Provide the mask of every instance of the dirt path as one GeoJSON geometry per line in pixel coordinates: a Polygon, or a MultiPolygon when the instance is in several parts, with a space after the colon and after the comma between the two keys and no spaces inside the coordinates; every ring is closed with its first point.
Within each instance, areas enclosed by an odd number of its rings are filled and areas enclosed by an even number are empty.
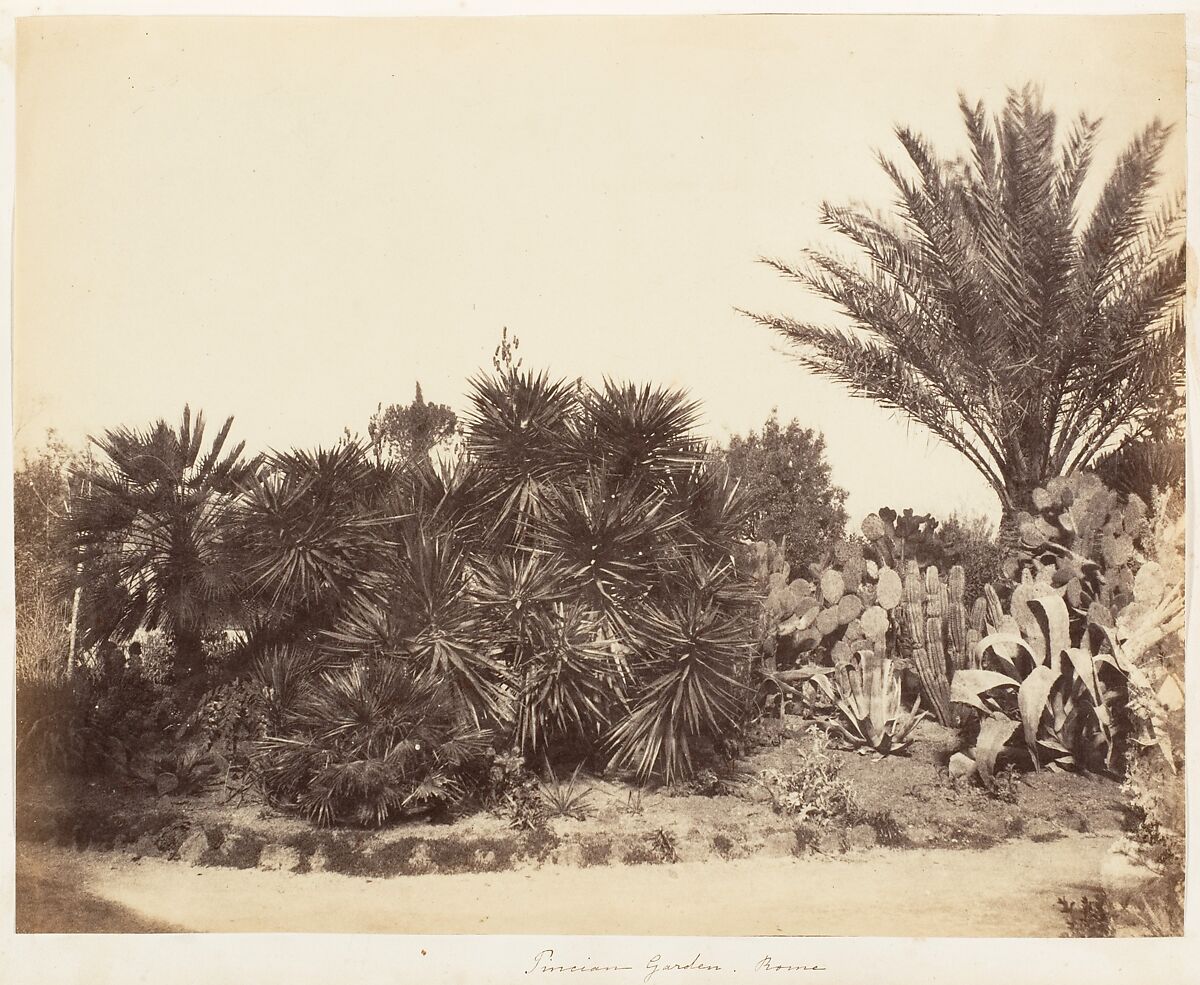
{"type": "Polygon", "coordinates": [[[842,858],[750,859],[744,861],[579,869],[560,867],[486,874],[432,875],[373,880],[324,873],[304,874],[192,867],[160,860],[22,847],[18,862],[18,922],[23,930],[38,932],[149,932],[174,929],[222,932],[514,933],[695,935],[1060,936],[1064,927],[1054,900],[1094,892],[1099,865],[1111,838],[1074,836],[1047,843],[1012,841],[986,851],[940,850],[875,851],[842,858]]]}

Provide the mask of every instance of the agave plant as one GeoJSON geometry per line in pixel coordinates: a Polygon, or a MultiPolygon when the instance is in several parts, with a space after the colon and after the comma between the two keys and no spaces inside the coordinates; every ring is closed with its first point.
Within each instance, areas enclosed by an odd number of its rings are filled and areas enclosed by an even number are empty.
{"type": "Polygon", "coordinates": [[[990,724],[975,754],[986,782],[1001,747],[1019,726],[1035,770],[1047,762],[1053,768],[1087,769],[1099,763],[1112,770],[1117,749],[1113,741],[1113,707],[1123,692],[1126,673],[1115,654],[1102,652],[1093,644],[1098,628],[1092,627],[1072,646],[1068,608],[1061,595],[1053,594],[1027,602],[1041,623],[1041,635],[1028,640],[1013,632],[991,633],[976,644],[981,666],[956,671],[951,684],[951,701],[978,709],[990,724]]]}
{"type": "Polygon", "coordinates": [[[842,715],[846,724],[834,723],[830,727],[854,748],[870,749],[883,756],[903,751],[910,745],[912,732],[927,713],[919,710],[920,702],[919,696],[910,711],[903,707],[900,682],[891,658],[870,650],[861,650],[853,654],[849,662],[838,665],[834,670],[834,686],[830,685],[825,675],[817,678],[842,715]]]}
{"type": "Polygon", "coordinates": [[[391,819],[417,813],[440,803],[453,803],[462,793],[458,774],[486,754],[489,733],[466,725],[453,715],[445,684],[392,662],[358,661],[347,667],[323,672],[284,723],[286,734],[268,737],[257,744],[256,763],[262,786],[275,804],[295,808],[319,825],[346,823],[379,827],[391,819]]]}
{"type": "Polygon", "coordinates": [[[204,452],[205,417],[185,407],[178,429],[161,420],[143,432],[122,427],[92,440],[106,457],[80,478],[82,490],[68,518],[81,579],[91,580],[97,570],[110,573],[113,585],[103,601],[118,608],[82,624],[84,646],[101,641],[111,631],[130,635],[141,626],[164,629],[173,636],[179,663],[188,671],[201,668],[203,660],[202,640],[208,632],[222,627],[238,610],[236,567],[230,545],[228,515],[234,495],[255,464],[241,460],[243,443],[225,451],[233,419],[228,419],[204,452]]]}
{"type": "Polygon", "coordinates": [[[582,788],[576,785],[583,765],[578,765],[565,783],[558,778],[548,761],[546,767],[548,781],[538,780],[538,789],[547,817],[573,817],[582,821],[590,814],[590,808],[585,802],[592,792],[591,788],[582,788]]]}

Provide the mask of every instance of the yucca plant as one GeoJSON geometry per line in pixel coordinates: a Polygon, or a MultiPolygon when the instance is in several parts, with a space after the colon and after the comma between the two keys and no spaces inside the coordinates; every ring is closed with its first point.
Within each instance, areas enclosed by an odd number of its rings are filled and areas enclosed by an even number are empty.
{"type": "Polygon", "coordinates": [[[1183,312],[1185,273],[1181,196],[1156,209],[1151,198],[1171,129],[1156,120],[1138,134],[1116,161],[1087,217],[1078,211],[1100,125],[1082,115],[1060,142],[1056,118],[1033,87],[1011,92],[997,117],[959,97],[971,153],[968,160],[945,160],[920,136],[905,127],[896,131],[908,165],[882,162],[899,195],[897,222],[862,209],[823,204],[821,221],[859,248],[870,261],[866,270],[833,254],[810,251],[804,264],[765,261],[837,306],[853,323],[849,332],[774,315],[751,316],[789,340],[803,366],[916,421],[967,458],[997,492],[1007,516],[1027,506],[1031,492],[1049,478],[1084,467],[1121,437],[1140,435],[1181,403],[1185,330],[1183,312]]]}
{"type": "Polygon", "coordinates": [[[401,664],[363,660],[322,673],[284,721],[284,733],[259,742],[254,760],[265,791],[276,805],[293,808],[320,825],[347,824],[378,827],[393,819],[419,813],[439,804],[452,804],[462,793],[459,774],[482,759],[488,747],[488,733],[465,724],[452,713],[453,703],[443,682],[413,674],[401,664]]]}
{"type": "Polygon", "coordinates": [[[184,671],[196,671],[203,666],[202,640],[207,633],[223,627],[238,612],[237,568],[230,543],[229,511],[234,496],[255,465],[242,459],[243,443],[225,450],[233,419],[228,418],[208,448],[204,450],[205,417],[185,407],[178,429],[161,420],[144,431],[121,427],[92,440],[105,457],[80,478],[81,492],[67,518],[77,553],[77,576],[87,582],[100,570],[112,576],[104,602],[114,610],[83,621],[82,645],[99,642],[112,632],[130,636],[140,626],[167,630],[174,639],[178,660],[184,671]]]}
{"type": "Polygon", "coordinates": [[[751,639],[746,612],[740,609],[728,610],[715,605],[698,591],[667,598],[662,605],[646,612],[646,641],[637,652],[634,668],[639,684],[630,699],[631,712],[614,726],[608,738],[612,767],[632,769],[642,781],[659,771],[669,783],[693,771],[692,749],[695,741],[713,737],[736,724],[742,712],[746,688],[743,671],[748,665],[751,639]]]}
{"type": "Polygon", "coordinates": [[[503,374],[482,375],[470,381],[472,409],[466,419],[466,440],[469,453],[487,476],[487,509],[491,512],[494,535],[511,542],[521,540],[529,522],[540,517],[547,493],[563,476],[576,471],[582,454],[573,428],[578,416],[579,395],[576,385],[564,380],[551,381],[547,373],[511,371],[503,374]]]}
{"type": "Polygon", "coordinates": [[[582,764],[576,767],[566,782],[560,781],[548,761],[546,767],[548,781],[538,780],[538,789],[547,817],[571,817],[583,821],[591,812],[586,800],[592,793],[591,788],[585,788],[577,785],[582,764]]]}
{"type": "Polygon", "coordinates": [[[662,557],[677,546],[677,537],[685,532],[680,513],[672,512],[665,494],[637,485],[623,484],[602,472],[589,471],[579,483],[556,489],[534,533],[538,549],[562,559],[572,578],[579,582],[584,600],[605,616],[606,629],[615,636],[635,639],[640,635],[639,618],[640,609],[662,577],[662,557]]]}
{"type": "Polygon", "coordinates": [[[613,479],[659,483],[676,472],[689,470],[703,459],[703,447],[694,432],[699,419],[700,405],[680,390],[618,382],[606,379],[602,388],[585,393],[581,429],[589,461],[601,465],[613,479]]]}
{"type": "Polygon", "coordinates": [[[825,675],[818,678],[842,715],[845,723],[833,723],[830,728],[855,748],[869,749],[881,756],[902,752],[912,743],[912,731],[927,714],[919,710],[921,701],[918,697],[911,710],[905,709],[902,702],[900,682],[892,661],[885,653],[878,654],[872,650],[860,650],[852,655],[850,661],[834,668],[834,685],[830,686],[825,675]]]}
{"type": "Polygon", "coordinates": [[[591,745],[608,726],[623,697],[627,683],[609,640],[603,637],[596,614],[577,603],[555,605],[550,611],[539,614],[531,627],[527,650],[512,670],[517,688],[517,740],[519,747],[530,753],[548,748],[554,740],[579,739],[591,745]]]}
{"type": "Polygon", "coordinates": [[[476,723],[510,721],[511,701],[504,684],[507,676],[487,635],[485,622],[470,598],[467,563],[463,548],[448,535],[432,536],[415,524],[407,529],[396,589],[400,601],[404,660],[432,680],[444,680],[476,723]]]}

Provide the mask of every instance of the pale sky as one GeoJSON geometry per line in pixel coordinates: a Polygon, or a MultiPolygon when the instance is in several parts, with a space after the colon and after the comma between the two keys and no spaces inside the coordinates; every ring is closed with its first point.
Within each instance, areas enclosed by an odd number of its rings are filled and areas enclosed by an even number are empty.
{"type": "Polygon", "coordinates": [[[1064,124],[1082,110],[1105,119],[1093,180],[1102,180],[1122,146],[1155,115],[1179,126],[1165,161],[1164,191],[1183,188],[1185,172],[1183,18],[775,17],[453,20],[41,19],[19,23],[14,338],[16,451],[38,444],[48,426],[73,443],[113,425],[177,419],[185,401],[217,420],[235,414],[235,433],[254,449],[333,442],[346,426],[362,431],[376,404],[408,401],[419,379],[427,398],[463,409],[466,378],[489,364],[503,325],[519,336],[524,364],[597,381],[605,374],[686,387],[705,404],[705,432],[716,440],[760,426],[773,408],[825,433],[835,481],[848,490],[852,524],[876,507],[999,512],[994,496],[968,464],[918,429],[808,373],[785,356],[773,335],[735,312],[735,307],[835,322],[832,309],[754,261],[762,254],[796,259],[805,245],[838,245],[816,222],[821,200],[861,200],[883,209],[894,197],[873,152],[899,153],[891,128],[903,122],[928,135],[945,154],[963,148],[957,90],[999,107],[1006,87],[1037,80],[1064,124]]]}

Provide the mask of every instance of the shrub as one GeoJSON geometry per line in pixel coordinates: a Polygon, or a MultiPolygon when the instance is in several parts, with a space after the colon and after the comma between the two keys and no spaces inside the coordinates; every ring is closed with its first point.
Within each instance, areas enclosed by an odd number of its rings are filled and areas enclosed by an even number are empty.
{"type": "Polygon", "coordinates": [[[777,812],[795,817],[802,822],[823,825],[833,822],[855,823],[864,815],[851,783],[841,776],[842,764],[828,755],[828,739],[820,729],[809,729],[810,745],[798,759],[796,769],[785,772],[773,769],[760,771],[759,778],[771,795],[773,806],[777,812]]]}
{"type": "Polygon", "coordinates": [[[169,738],[169,731],[182,722],[178,706],[172,693],[134,671],[115,675],[77,673],[72,678],[53,681],[19,680],[16,692],[17,724],[17,767],[23,774],[35,770],[51,773],[89,773],[104,769],[124,769],[131,756],[156,748],[169,738]]]}
{"type": "Polygon", "coordinates": [[[284,734],[269,736],[258,743],[256,766],[261,782],[272,803],[296,809],[321,826],[343,823],[379,827],[391,819],[424,812],[440,804],[452,804],[465,794],[458,774],[486,750],[486,734],[455,721],[450,693],[444,683],[427,677],[420,679],[394,663],[359,660],[349,666],[325,671],[296,702],[295,710],[286,716],[284,734]]]}
{"type": "Polygon", "coordinates": [[[1096,899],[1085,896],[1077,902],[1059,896],[1057,904],[1067,924],[1067,932],[1062,936],[1076,938],[1109,938],[1114,936],[1112,913],[1105,896],[1101,893],[1096,899]]]}

